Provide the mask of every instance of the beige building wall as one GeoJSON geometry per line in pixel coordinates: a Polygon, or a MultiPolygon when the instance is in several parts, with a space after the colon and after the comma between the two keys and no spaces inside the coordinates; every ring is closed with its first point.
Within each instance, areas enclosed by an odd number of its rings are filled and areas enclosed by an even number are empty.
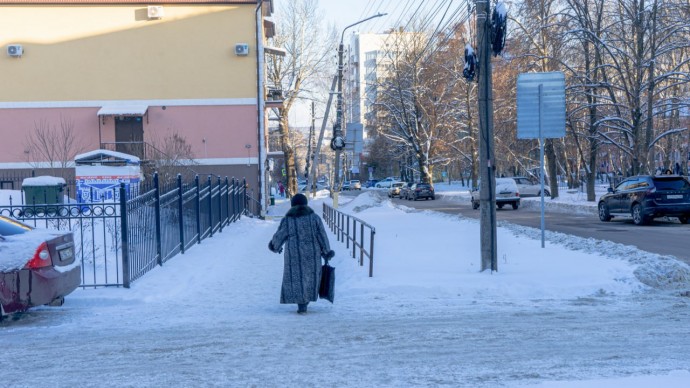
{"type": "Polygon", "coordinates": [[[163,19],[148,19],[146,5],[100,5],[86,6],[32,5],[28,6],[0,6],[0,86],[0,102],[37,102],[150,99],[207,99],[256,98],[256,33],[254,7],[226,5],[165,5],[163,19]],[[9,44],[22,44],[25,54],[17,58],[6,55],[5,48],[9,44]],[[234,50],[237,43],[249,43],[250,55],[237,57],[234,50]]]}

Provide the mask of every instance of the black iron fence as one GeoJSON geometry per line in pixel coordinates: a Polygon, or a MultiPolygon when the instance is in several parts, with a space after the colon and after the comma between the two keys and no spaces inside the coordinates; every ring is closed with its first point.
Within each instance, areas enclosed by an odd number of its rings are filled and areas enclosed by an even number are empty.
{"type": "Polygon", "coordinates": [[[359,251],[359,265],[364,266],[364,257],[369,258],[369,277],[373,276],[374,245],[375,233],[375,228],[364,221],[355,217],[339,211],[324,203],[323,206],[323,217],[330,229],[336,236],[339,242],[345,242],[346,248],[350,249],[350,243],[352,246],[352,257],[356,259],[359,251]]]}
{"type": "Polygon", "coordinates": [[[225,226],[240,219],[242,215],[254,216],[249,205],[251,200],[246,191],[246,181],[216,177],[203,180],[197,176],[192,182],[184,182],[180,175],[176,181],[162,184],[155,174],[149,187],[140,189],[136,197],[130,194],[123,183],[112,193],[115,200],[87,203],[45,203],[54,201],[35,201],[25,205],[22,192],[19,199],[10,198],[9,206],[0,206],[0,214],[40,228],[71,231],[74,235],[77,258],[81,261],[82,275],[82,287],[129,287],[131,283],[155,267],[164,263],[179,253],[183,253],[202,240],[222,231],[225,226]]]}

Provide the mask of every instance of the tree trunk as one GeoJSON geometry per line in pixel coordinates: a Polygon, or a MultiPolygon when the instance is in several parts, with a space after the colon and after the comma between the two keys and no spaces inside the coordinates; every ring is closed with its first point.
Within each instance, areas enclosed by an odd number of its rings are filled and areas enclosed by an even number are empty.
{"type": "Polygon", "coordinates": [[[554,143],[554,139],[545,139],[545,148],[544,150],[545,154],[547,171],[547,175],[549,178],[550,186],[551,198],[557,198],[559,195],[558,187],[558,183],[556,178],[558,173],[557,168],[557,161],[555,151],[554,143]]]}
{"type": "Polygon", "coordinates": [[[290,141],[289,131],[288,112],[280,108],[280,125],[279,129],[280,133],[281,149],[283,153],[286,173],[286,189],[291,195],[295,195],[298,192],[297,187],[296,171],[295,166],[294,149],[290,141]]]}

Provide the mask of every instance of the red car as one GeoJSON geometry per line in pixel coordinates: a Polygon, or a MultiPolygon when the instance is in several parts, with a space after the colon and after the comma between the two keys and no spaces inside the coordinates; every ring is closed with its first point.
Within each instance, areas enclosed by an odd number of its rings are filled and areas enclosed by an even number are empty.
{"type": "Polygon", "coordinates": [[[81,269],[78,261],[75,261],[75,250],[72,233],[37,229],[10,218],[0,216],[0,320],[12,313],[25,311],[32,307],[44,305],[58,306],[64,304],[64,297],[76,289],[81,283],[81,269]]]}

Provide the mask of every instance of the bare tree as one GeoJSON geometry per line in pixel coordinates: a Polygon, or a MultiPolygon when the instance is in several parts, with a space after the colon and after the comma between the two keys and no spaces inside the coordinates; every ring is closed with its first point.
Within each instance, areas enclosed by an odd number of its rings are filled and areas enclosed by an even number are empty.
{"type": "Polygon", "coordinates": [[[457,71],[448,71],[449,67],[447,56],[441,55],[439,51],[426,51],[431,47],[430,34],[397,31],[390,34],[383,59],[388,65],[389,70],[378,83],[376,107],[378,113],[377,132],[391,141],[400,144],[413,155],[422,181],[430,184],[433,180],[433,166],[447,164],[449,153],[453,146],[457,146],[457,127],[458,112],[457,83],[464,82],[457,78],[457,71]]]}
{"type": "Polygon", "coordinates": [[[43,167],[47,164],[50,169],[52,175],[65,177],[64,171],[73,161],[75,156],[84,151],[84,146],[81,140],[76,134],[74,130],[74,121],[67,117],[60,116],[60,120],[59,125],[52,124],[48,119],[44,119],[34,122],[34,131],[27,134],[25,140],[25,147],[29,151],[30,159],[30,164],[35,168],[43,167]]]}
{"type": "Polygon", "coordinates": [[[157,172],[161,181],[169,181],[175,178],[179,174],[193,176],[197,174],[193,167],[198,164],[195,159],[191,144],[187,142],[186,138],[177,131],[167,132],[165,136],[157,135],[155,129],[150,139],[154,152],[151,158],[155,164],[150,167],[157,172]]]}
{"type": "Polygon", "coordinates": [[[269,82],[282,90],[283,104],[276,112],[279,122],[280,143],[286,165],[287,189],[292,193],[297,193],[297,170],[295,164],[295,151],[290,134],[289,112],[300,98],[307,97],[315,93],[310,88],[316,85],[322,75],[335,68],[332,64],[332,55],[336,40],[334,30],[326,34],[321,26],[323,18],[316,0],[297,0],[282,2],[283,6],[279,12],[280,22],[277,26],[282,27],[272,39],[272,44],[283,48],[286,52],[285,57],[275,56],[269,57],[267,65],[267,77],[269,82]]]}
{"type": "MultiPolygon", "coordinates": [[[[517,27],[516,32],[522,41],[526,42],[525,49],[521,54],[529,63],[528,69],[543,72],[555,71],[560,69],[560,59],[563,54],[564,43],[558,36],[559,29],[558,20],[561,3],[559,0],[526,0],[517,7],[517,17],[511,19],[517,27]]],[[[544,149],[546,160],[547,174],[553,178],[558,174],[555,144],[555,139],[545,139],[544,149]]],[[[556,179],[550,179],[550,192],[553,199],[559,195],[556,179]]]]}

